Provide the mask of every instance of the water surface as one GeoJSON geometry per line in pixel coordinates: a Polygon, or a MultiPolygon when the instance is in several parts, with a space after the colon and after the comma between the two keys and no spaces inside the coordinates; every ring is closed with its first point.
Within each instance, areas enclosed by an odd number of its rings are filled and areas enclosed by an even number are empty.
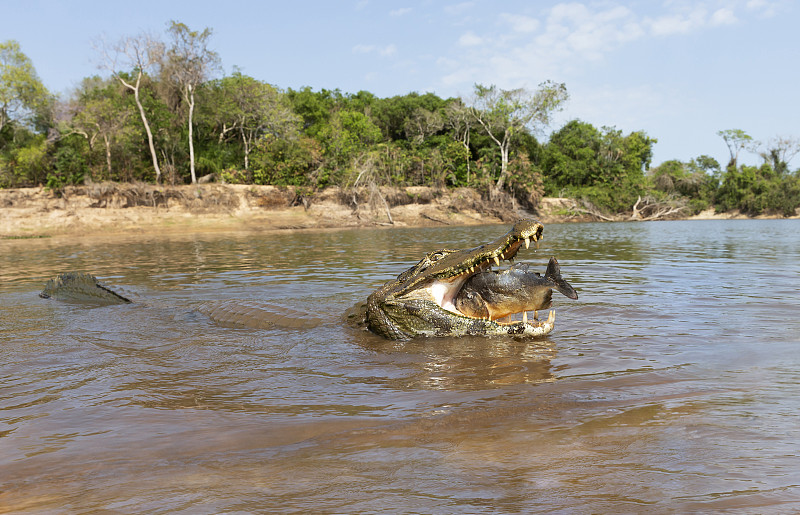
{"type": "Polygon", "coordinates": [[[447,338],[391,342],[341,324],[342,312],[433,249],[471,247],[505,233],[505,226],[280,233],[246,233],[0,241],[0,512],[240,513],[255,512],[308,513],[563,513],[697,512],[788,513],[800,510],[800,221],[741,221],[547,225],[540,250],[521,251],[518,259],[544,271],[549,256],[557,255],[565,278],[578,290],[581,299],[573,302],[555,293],[556,331],[542,340],[447,338]],[[327,321],[311,331],[259,330],[218,326],[191,309],[202,301],[228,298],[257,300],[311,313],[327,321]],[[94,308],[38,298],[44,280],[67,270],[88,270],[135,300],[137,304],[94,308]]]}

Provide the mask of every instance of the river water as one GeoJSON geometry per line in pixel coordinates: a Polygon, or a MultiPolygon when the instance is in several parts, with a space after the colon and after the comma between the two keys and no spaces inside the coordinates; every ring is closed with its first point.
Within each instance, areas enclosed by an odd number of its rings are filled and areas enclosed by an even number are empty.
{"type": "Polygon", "coordinates": [[[547,225],[540,249],[522,250],[517,259],[543,271],[550,255],[558,256],[564,277],[580,292],[574,302],[554,292],[556,330],[544,339],[450,338],[389,342],[341,323],[340,314],[432,249],[472,247],[507,232],[508,226],[108,237],[0,241],[0,512],[111,513],[690,513],[694,512],[789,513],[800,510],[800,221],[792,219],[547,225]],[[203,300],[243,298],[309,312],[325,321],[311,330],[253,329],[218,326],[192,309],[203,300]],[[38,298],[45,279],[67,270],[88,270],[138,303],[94,308],[38,298]]]}

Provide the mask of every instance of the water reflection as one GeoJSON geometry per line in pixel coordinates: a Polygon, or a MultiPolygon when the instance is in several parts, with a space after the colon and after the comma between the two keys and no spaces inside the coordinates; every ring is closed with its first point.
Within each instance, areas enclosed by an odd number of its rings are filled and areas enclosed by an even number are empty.
{"type": "Polygon", "coordinates": [[[472,337],[429,339],[415,339],[407,341],[392,342],[368,336],[362,344],[368,349],[389,355],[398,354],[416,357],[419,369],[416,375],[403,378],[401,382],[408,388],[424,388],[445,390],[478,389],[525,383],[534,384],[555,380],[551,362],[557,355],[555,343],[548,340],[530,340],[524,341],[507,338],[499,339],[472,337]]]}

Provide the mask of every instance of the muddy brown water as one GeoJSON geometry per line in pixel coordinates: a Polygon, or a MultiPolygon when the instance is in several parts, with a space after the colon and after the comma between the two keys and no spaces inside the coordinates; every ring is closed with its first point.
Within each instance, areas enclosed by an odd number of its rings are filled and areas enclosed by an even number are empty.
{"type": "Polygon", "coordinates": [[[518,259],[544,271],[549,256],[557,255],[565,278],[580,292],[578,302],[555,294],[556,330],[544,340],[449,338],[393,342],[351,329],[338,318],[349,307],[433,249],[471,247],[505,233],[507,226],[280,233],[246,233],[0,241],[0,512],[94,513],[682,513],[693,512],[787,513],[800,511],[800,220],[746,220],[603,224],[547,225],[541,248],[521,251],[518,259]],[[258,330],[218,326],[192,310],[199,302],[224,298],[257,300],[311,313],[327,321],[310,331],[258,330]],[[36,296],[46,278],[67,270],[88,270],[136,300],[137,304],[96,308],[48,301],[36,296]]]}

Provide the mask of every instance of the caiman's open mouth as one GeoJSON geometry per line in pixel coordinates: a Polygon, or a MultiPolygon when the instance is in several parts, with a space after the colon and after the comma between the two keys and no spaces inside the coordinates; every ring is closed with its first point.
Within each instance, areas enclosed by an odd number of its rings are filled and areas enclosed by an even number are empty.
{"type": "MultiPolygon", "coordinates": [[[[465,260],[463,266],[458,268],[454,275],[447,277],[438,275],[429,286],[424,288],[438,306],[454,314],[468,318],[477,318],[459,311],[454,302],[464,284],[474,275],[486,271],[492,271],[493,266],[499,267],[505,260],[511,264],[523,244],[527,250],[533,241],[538,248],[538,242],[542,239],[543,227],[538,222],[517,234],[510,233],[505,241],[501,241],[499,247],[490,248],[497,243],[483,245],[468,252],[476,254],[465,260]]],[[[528,323],[529,318],[538,322],[538,312],[534,310],[523,310],[494,320],[490,316],[480,319],[494,322],[499,325],[520,323],[528,323]]],[[[546,321],[552,325],[555,320],[555,312],[551,310],[546,321]]]]}
{"type": "Polygon", "coordinates": [[[465,283],[477,274],[488,271],[506,261],[511,262],[523,245],[527,248],[542,239],[543,225],[536,220],[523,220],[516,223],[508,233],[494,241],[471,249],[459,250],[442,250],[428,253],[419,263],[398,276],[397,280],[389,282],[370,296],[367,305],[367,324],[374,332],[393,338],[417,335],[506,334],[537,336],[549,333],[554,327],[555,313],[551,311],[546,321],[539,321],[536,311],[530,309],[499,318],[471,316],[460,311],[456,306],[455,301],[465,283]]]}

